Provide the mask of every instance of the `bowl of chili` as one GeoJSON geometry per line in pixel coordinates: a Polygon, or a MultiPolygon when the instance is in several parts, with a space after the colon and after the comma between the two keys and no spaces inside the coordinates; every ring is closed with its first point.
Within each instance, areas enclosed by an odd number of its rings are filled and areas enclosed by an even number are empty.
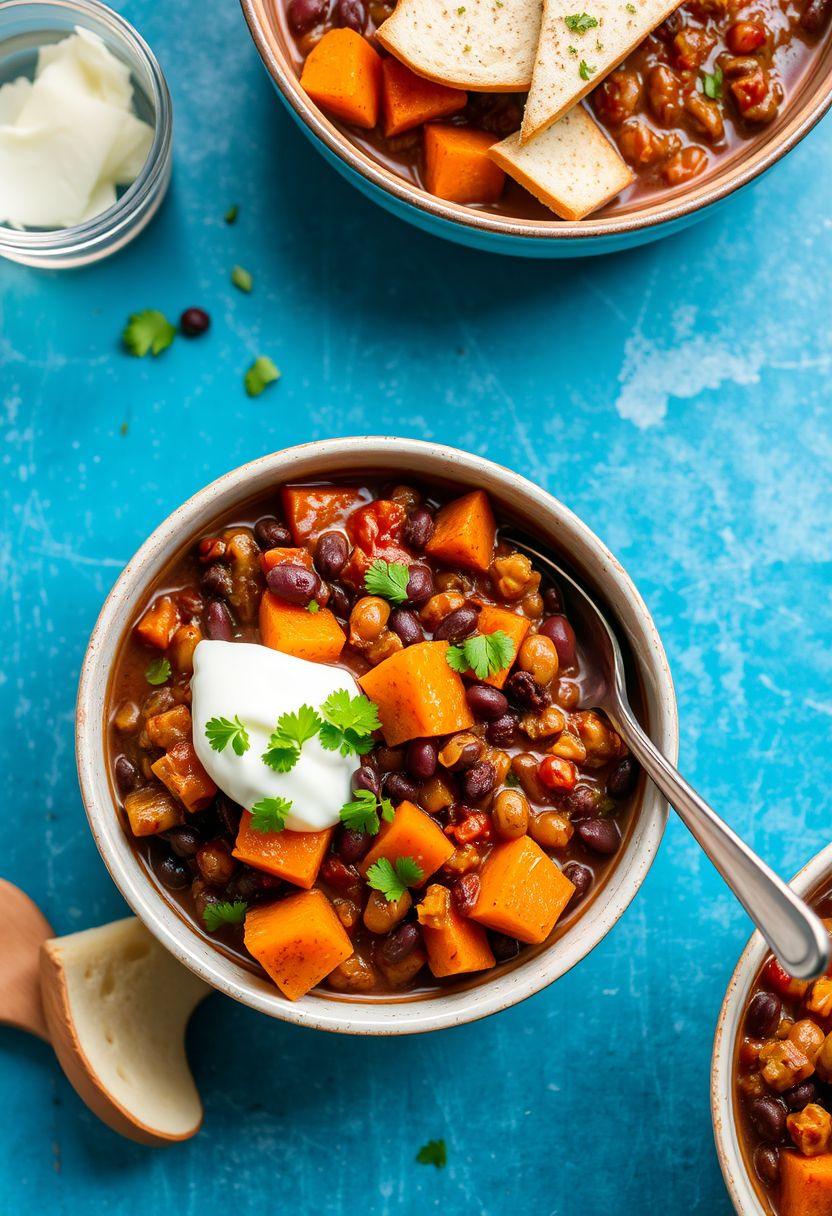
{"type": "MultiPolygon", "coordinates": [[[[813,982],[797,981],[784,971],[759,933],[754,934],[742,954],[728,986],[719,1017],[712,1056],[711,1107],[718,1158],[733,1204],[739,1216],[814,1216],[832,1210],[832,1040],[829,1017],[832,1007],[832,978],[827,976],[813,982]]],[[[832,848],[830,844],[807,863],[790,884],[832,928],[832,848]]]]}
{"type": "Polygon", "coordinates": [[[164,521],[127,565],[107,599],[91,637],[79,684],[76,742],[81,791],[94,837],[113,879],[137,915],[176,957],[217,989],[273,1017],[345,1033],[406,1034],[460,1024],[508,1007],[545,987],[582,959],[614,925],[635,895],[656,854],[668,809],[652,786],[637,777],[620,738],[581,698],[582,671],[593,662],[573,636],[560,596],[502,537],[505,528],[522,529],[560,554],[607,605],[627,643],[631,693],[653,739],[672,760],[678,748],[675,696],[661,641],[635,586],[599,539],[558,500],[512,471],[456,449],[408,439],[364,437],[307,444],[255,460],[205,487],[164,521]],[[291,805],[279,798],[255,805],[237,782],[244,781],[251,721],[241,705],[260,681],[273,690],[297,678],[322,717],[296,744],[284,736],[264,743],[278,773],[255,768],[255,783],[295,778],[306,763],[318,789],[344,754],[353,798],[327,823],[285,820],[291,805]],[[235,698],[203,727],[205,687],[215,660],[245,667],[235,698]],[[358,682],[353,707],[379,715],[350,731],[315,685],[319,677],[358,682]],[[297,950],[276,960],[274,942],[297,942],[317,925],[314,966],[297,968],[297,950]],[[341,753],[318,752],[327,730],[341,753]]]}

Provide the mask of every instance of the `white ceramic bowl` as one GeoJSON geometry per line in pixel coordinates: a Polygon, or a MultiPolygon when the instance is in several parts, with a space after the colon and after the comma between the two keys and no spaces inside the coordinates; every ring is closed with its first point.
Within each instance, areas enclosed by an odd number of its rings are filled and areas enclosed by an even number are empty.
{"type": "MultiPolygon", "coordinates": [[[[751,987],[770,950],[760,934],[755,932],[746,946],[729,983],[719,1016],[713,1050],[711,1074],[711,1107],[716,1147],[724,1179],[737,1213],[741,1216],[771,1216],[771,1208],[761,1201],[741,1149],[734,1100],[733,1070],[736,1048],[751,987]]],[[[801,897],[806,897],[822,884],[832,878],[832,843],[819,853],[795,876],[790,885],[801,897]]]]}
{"type": "Polygon", "coordinates": [[[600,540],[560,502],[519,475],[481,458],[448,447],[406,439],[361,436],[307,444],[266,456],[231,472],[200,491],[160,525],[125,568],[106,601],[92,635],[82,668],[77,707],[76,748],[82,796],[95,840],[112,877],[135,913],[178,959],[219,990],[271,1016],[306,1026],[347,1033],[378,1034],[416,1033],[465,1023],[513,1005],[545,987],[582,959],[614,925],[634,897],[656,854],[667,819],[667,805],[648,782],[633,828],[609,878],[578,921],[549,947],[485,980],[417,998],[354,1000],[320,990],[292,1004],[270,982],[239,965],[201,938],[147,878],[125,834],[114,807],[106,754],[105,707],[108,682],[123,633],[149,588],[175,554],[246,501],[286,482],[321,479],[350,472],[386,478],[397,475],[430,484],[436,478],[487,490],[499,512],[510,515],[567,557],[589,583],[600,589],[631,649],[639,674],[650,734],[661,750],[675,762],[679,747],[674,689],[661,641],[646,607],[626,573],[600,540]]]}

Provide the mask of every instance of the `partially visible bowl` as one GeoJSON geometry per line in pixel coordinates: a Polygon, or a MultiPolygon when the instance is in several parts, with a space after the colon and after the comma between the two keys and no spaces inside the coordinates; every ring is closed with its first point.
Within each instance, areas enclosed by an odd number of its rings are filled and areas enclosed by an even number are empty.
{"type": "Polygon", "coordinates": [[[311,443],[266,456],[229,473],[197,493],[158,527],[122,572],[102,609],[84,660],[77,703],[76,750],[82,795],[96,843],[114,880],[135,913],[179,960],[217,989],[269,1015],[303,1025],[347,1033],[384,1034],[414,1033],[465,1023],[510,1006],[548,985],[587,955],[618,920],[638,890],[654,858],[666,824],[667,806],[651,783],[646,782],[630,833],[609,877],[579,919],[552,943],[491,979],[448,990],[391,1001],[347,1000],[315,990],[295,1003],[286,1000],[266,978],[247,969],[200,937],[149,880],[125,833],[115,808],[108,772],[105,720],[109,680],[119,645],[146,592],[178,550],[247,501],[289,481],[320,480],[356,470],[388,477],[400,472],[423,481],[442,480],[485,490],[499,508],[562,554],[607,603],[629,647],[641,693],[647,729],[662,752],[675,762],[679,746],[674,689],[662,645],[648,610],[626,573],[598,538],[560,502],[519,475],[479,457],[439,445],[407,439],[362,437],[311,443]]]}
{"type": "MultiPolygon", "coordinates": [[[[737,1045],[751,988],[770,950],[760,933],[755,932],[746,946],[729,983],[719,1016],[713,1049],[711,1073],[711,1111],[717,1152],[724,1179],[736,1211],[741,1216],[771,1216],[771,1207],[763,1200],[759,1186],[753,1178],[739,1137],[734,1080],[737,1045]]],[[[807,897],[823,884],[832,880],[832,843],[807,863],[789,884],[799,896],[807,897]]]]}
{"type": "Polygon", "coordinates": [[[689,186],[655,196],[638,196],[615,212],[574,222],[516,218],[444,201],[402,178],[361,149],[318,108],[300,87],[285,29],[274,17],[274,0],[241,0],[241,5],[258,52],[288,111],[321,153],[351,183],[382,207],[424,230],[465,245],[494,252],[536,258],[571,257],[609,253],[650,242],[688,227],[770,168],[810,131],[832,104],[832,38],[828,37],[779,116],[754,139],[689,186]]]}

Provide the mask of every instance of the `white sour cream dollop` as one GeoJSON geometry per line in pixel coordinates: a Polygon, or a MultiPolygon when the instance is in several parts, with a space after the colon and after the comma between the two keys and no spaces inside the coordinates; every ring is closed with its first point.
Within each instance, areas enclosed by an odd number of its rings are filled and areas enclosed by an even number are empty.
{"type": "Polygon", "coordinates": [[[351,675],[344,670],[294,657],[258,644],[202,640],[194,651],[194,672],[191,683],[194,748],[211,778],[228,797],[248,810],[263,798],[284,797],[294,804],[286,819],[286,828],[295,831],[320,831],[338,823],[340,809],[351,797],[351,776],[357,765],[356,757],[342,757],[339,753],[325,750],[316,737],[304,743],[297,764],[287,773],[276,773],[261,760],[279,716],[307,704],[316,709],[335,691],[347,689],[351,697],[361,692],[351,675]],[[216,717],[232,719],[237,715],[249,734],[250,748],[239,757],[229,743],[220,753],[212,749],[205,734],[206,723],[216,717]]]}

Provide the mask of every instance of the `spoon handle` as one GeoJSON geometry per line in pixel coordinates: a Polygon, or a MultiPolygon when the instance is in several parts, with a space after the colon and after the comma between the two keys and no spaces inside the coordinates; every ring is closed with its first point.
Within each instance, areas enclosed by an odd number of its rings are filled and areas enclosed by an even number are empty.
{"type": "Polygon", "coordinates": [[[608,711],[613,723],[645,770],[673,807],[753,921],[789,974],[800,979],[811,979],[825,973],[830,960],[830,938],[822,922],[770,867],[752,852],[748,847],[696,792],[659,751],[643,731],[627,707],[620,703],[608,711]]]}

